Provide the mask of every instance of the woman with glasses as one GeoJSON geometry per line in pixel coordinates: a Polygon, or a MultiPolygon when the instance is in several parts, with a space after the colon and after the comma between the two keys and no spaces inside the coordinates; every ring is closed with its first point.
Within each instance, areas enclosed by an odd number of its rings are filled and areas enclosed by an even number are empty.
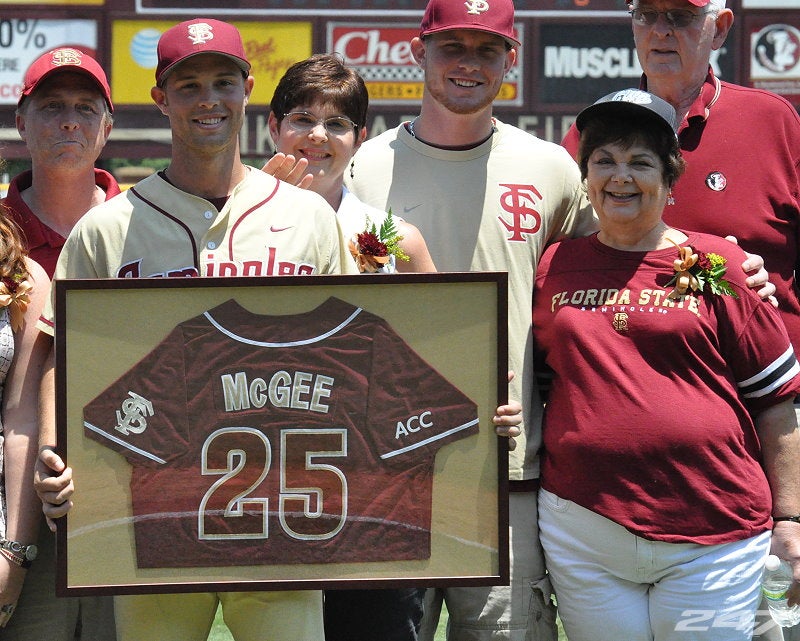
{"type": "MultiPolygon", "coordinates": [[[[675,108],[650,93],[634,89],[611,93],[577,115],[579,168],[601,228],[597,234],[550,245],[539,263],[533,295],[533,334],[537,374],[551,382],[543,426],[544,449],[539,506],[540,537],[569,641],[751,641],[764,559],[768,551],[790,561],[800,579],[800,433],[791,403],[800,390],[800,367],[778,312],[747,287],[741,268],[745,252],[723,238],[670,226],[663,218],[671,193],[686,167],[676,138],[675,108]]],[[[788,595],[791,605],[800,601],[800,582],[795,581],[788,595]]]]}
{"type": "Polygon", "coordinates": [[[396,271],[419,272],[436,271],[427,247],[418,229],[393,214],[394,234],[389,230],[382,235],[381,230],[388,213],[363,204],[343,186],[344,173],[352,162],[352,157],[365,139],[368,95],[363,79],[334,55],[319,54],[297,63],[288,69],[276,88],[270,106],[269,129],[278,153],[290,156],[298,162],[295,173],[300,169],[309,172],[299,183],[324,197],[337,214],[342,230],[361,271],[396,271]],[[374,224],[376,238],[388,247],[388,255],[374,256],[375,248],[359,242],[359,235],[372,230],[374,224]],[[396,247],[391,241],[392,236],[401,238],[396,247]]]}

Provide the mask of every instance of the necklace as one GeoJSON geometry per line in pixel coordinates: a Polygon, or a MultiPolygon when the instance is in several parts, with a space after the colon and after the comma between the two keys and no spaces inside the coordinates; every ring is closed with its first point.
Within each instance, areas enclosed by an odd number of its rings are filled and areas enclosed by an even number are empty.
{"type": "Polygon", "coordinates": [[[407,128],[412,137],[417,140],[424,143],[438,148],[447,149],[470,149],[481,145],[491,138],[497,130],[494,118],[492,118],[492,128],[488,135],[483,139],[477,143],[469,145],[450,147],[452,146],[435,145],[417,137],[414,126],[420,116],[416,116],[413,120],[409,122],[407,128]]]}

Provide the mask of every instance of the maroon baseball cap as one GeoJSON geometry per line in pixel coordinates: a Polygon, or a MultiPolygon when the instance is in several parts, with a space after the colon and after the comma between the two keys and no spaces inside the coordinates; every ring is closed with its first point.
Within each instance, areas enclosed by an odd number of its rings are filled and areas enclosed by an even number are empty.
{"type": "Polygon", "coordinates": [[[161,35],[157,47],[158,63],[156,71],[156,84],[161,85],[165,77],[176,65],[192,56],[205,53],[215,53],[227,57],[239,66],[245,74],[249,74],[251,66],[246,56],[241,36],[237,28],[231,24],[213,19],[199,18],[183,22],[169,29],[161,35]]]}
{"type": "Polygon", "coordinates": [[[420,37],[448,30],[461,29],[479,30],[497,35],[505,39],[513,48],[520,45],[514,29],[514,9],[513,0],[469,0],[465,2],[461,0],[429,0],[420,27],[420,37]]]}
{"type": "Polygon", "coordinates": [[[22,91],[18,102],[18,106],[22,105],[23,100],[32,93],[42,81],[60,71],[80,72],[89,76],[95,81],[112,114],[114,109],[111,99],[111,93],[105,72],[96,60],[88,54],[78,49],[62,47],[44,53],[32,63],[25,73],[22,91]]]}
{"type": "Polygon", "coordinates": [[[719,10],[725,8],[726,4],[726,0],[686,0],[691,4],[698,7],[704,7],[709,6],[713,9],[719,10]]]}

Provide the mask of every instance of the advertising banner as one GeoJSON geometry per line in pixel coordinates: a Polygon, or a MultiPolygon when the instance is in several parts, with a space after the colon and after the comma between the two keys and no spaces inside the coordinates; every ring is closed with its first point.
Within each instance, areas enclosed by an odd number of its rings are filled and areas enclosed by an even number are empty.
{"type": "Polygon", "coordinates": [[[91,20],[0,19],[0,105],[16,105],[21,91],[23,77],[30,64],[43,53],[57,47],[73,47],[96,57],[98,31],[96,22],[91,20]]]}
{"type": "MultiPolygon", "coordinates": [[[[419,102],[422,97],[424,82],[422,71],[414,60],[410,47],[410,40],[419,34],[419,23],[356,23],[328,22],[326,50],[341,54],[347,65],[354,67],[365,80],[370,96],[370,105],[399,105],[419,102]]],[[[495,104],[509,106],[522,105],[524,98],[522,85],[524,57],[520,56],[515,64],[507,74],[495,104]]],[[[518,25],[516,31],[519,38],[523,41],[523,29],[518,25]]]]}
{"type": "MultiPolygon", "coordinates": [[[[536,89],[533,96],[534,107],[550,111],[556,109],[579,110],[599,97],[614,91],[639,85],[642,70],[637,57],[629,18],[625,17],[617,21],[610,21],[600,29],[591,20],[559,19],[544,19],[536,21],[538,49],[534,54],[538,76],[533,85],[536,89]]],[[[726,44],[719,50],[712,53],[711,63],[717,76],[727,80],[733,80],[734,72],[733,56],[729,53],[730,47],[726,44]]],[[[736,42],[732,34],[728,38],[728,43],[736,42]]]]}
{"type": "MultiPolygon", "coordinates": [[[[27,5],[34,5],[71,6],[89,5],[98,6],[105,5],[106,0],[14,0],[14,4],[27,5]]],[[[0,2],[1,5],[4,2],[0,2]]]]}
{"type": "Polygon", "coordinates": [[[539,28],[540,60],[538,67],[539,79],[535,100],[542,105],[573,105],[579,109],[601,96],[616,90],[638,85],[642,71],[637,59],[629,20],[621,20],[617,23],[605,25],[603,29],[590,28],[585,22],[542,21],[539,28]]]}
{"type": "MultiPolygon", "coordinates": [[[[226,0],[203,2],[203,9],[208,13],[218,14],[227,12],[238,15],[257,13],[262,15],[268,12],[273,15],[307,13],[318,15],[380,15],[397,16],[422,15],[428,0],[294,0],[290,4],[283,0],[238,0],[233,8],[226,0]]],[[[515,8],[518,16],[527,14],[531,15],[554,11],[565,12],[613,11],[626,9],[626,0],[515,0],[515,8]]],[[[190,6],[181,0],[136,0],[136,13],[181,13],[196,12],[196,5],[190,6]]],[[[491,0],[468,0],[467,3],[479,9],[491,0]]],[[[784,0],[790,2],[795,0],[784,0]]]]}
{"type": "MultiPolygon", "coordinates": [[[[233,8],[228,0],[211,0],[203,3],[203,9],[207,14],[222,15],[226,13],[244,15],[258,14],[289,15],[305,14],[320,15],[341,15],[345,14],[362,15],[412,14],[417,12],[421,15],[425,8],[426,0],[293,0],[290,4],[284,0],[238,0],[233,8]]],[[[197,13],[197,6],[181,0],[136,0],[136,13],[197,13]]],[[[478,4],[486,0],[469,0],[478,4]]]]}
{"type": "Polygon", "coordinates": [[[798,9],[797,0],[742,0],[742,9],[798,9]]]}
{"type": "Polygon", "coordinates": [[[746,25],[750,45],[749,68],[749,82],[754,87],[764,89],[784,96],[796,105],[800,105],[800,18],[785,16],[764,15],[762,16],[749,16],[746,25]]]}
{"type": "MultiPolygon", "coordinates": [[[[290,65],[309,56],[312,51],[312,28],[309,22],[234,22],[242,36],[247,56],[252,65],[251,72],[255,79],[255,86],[250,101],[250,105],[268,105],[278,81],[290,65]]],[[[151,104],[150,89],[154,83],[154,74],[157,63],[157,43],[162,33],[176,24],[176,20],[163,21],[115,21],[112,28],[112,99],[117,104],[151,104]]]]}

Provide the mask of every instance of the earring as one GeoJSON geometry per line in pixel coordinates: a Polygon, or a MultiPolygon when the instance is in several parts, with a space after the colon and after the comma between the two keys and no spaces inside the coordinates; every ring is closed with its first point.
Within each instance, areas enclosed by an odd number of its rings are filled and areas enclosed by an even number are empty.
{"type": "Polygon", "coordinates": [[[354,160],[351,160],[350,169],[350,176],[352,180],[354,177],[354,160]]]}
{"type": "Polygon", "coordinates": [[[674,205],[675,201],[671,191],[671,189],[668,194],[667,200],[666,203],[668,205],[674,205]]]}

